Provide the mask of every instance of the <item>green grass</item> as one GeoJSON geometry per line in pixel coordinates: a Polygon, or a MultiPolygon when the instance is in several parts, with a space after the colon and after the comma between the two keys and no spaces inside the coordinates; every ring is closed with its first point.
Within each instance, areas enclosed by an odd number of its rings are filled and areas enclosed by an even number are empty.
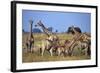
{"type": "MultiPolygon", "coordinates": [[[[50,54],[46,51],[44,54],[44,56],[41,56],[39,52],[31,53],[27,53],[23,52],[22,55],[22,59],[23,63],[25,63],[29,62],[27,63],[32,62],[38,62],[51,61],[63,61],[76,60],[84,60],[92,58],[90,56],[86,56],[81,53],[80,50],[76,49],[75,48],[73,54],[74,52],[74,56],[64,56],[66,57],[60,56],[50,56],[50,54]]],[[[37,46],[42,44],[42,42],[41,41],[46,38],[48,37],[44,34],[33,34],[35,39],[35,44],[33,44],[37,46]]],[[[61,43],[65,42],[63,41],[67,39],[68,39],[68,40],[73,38],[73,36],[68,34],[57,34],[57,35],[59,38],[61,43]]],[[[22,38],[23,36],[22,41],[23,41],[22,46],[24,48],[24,45],[28,36],[28,32],[27,34],[23,34],[22,38]]],[[[24,49],[22,50],[24,51],[24,49]]]]}

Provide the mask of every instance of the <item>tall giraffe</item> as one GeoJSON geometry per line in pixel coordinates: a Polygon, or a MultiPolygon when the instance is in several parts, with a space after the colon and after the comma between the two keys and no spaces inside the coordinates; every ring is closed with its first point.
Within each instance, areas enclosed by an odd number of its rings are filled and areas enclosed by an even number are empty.
{"type": "Polygon", "coordinates": [[[35,26],[37,26],[41,27],[41,28],[46,35],[48,36],[48,40],[57,41],[58,40],[58,36],[52,32],[49,31],[40,20],[35,26]]]}
{"type": "Polygon", "coordinates": [[[81,39],[79,38],[82,38],[82,36],[77,37],[76,39],[66,40],[65,41],[62,46],[61,44],[59,45],[54,44],[52,47],[53,48],[57,49],[57,51],[56,51],[58,55],[59,55],[63,54],[64,56],[69,55],[70,57],[73,53],[73,48],[77,45],[77,41],[81,39]]]}
{"type": "Polygon", "coordinates": [[[58,44],[59,43],[59,39],[57,35],[52,32],[49,31],[40,20],[35,26],[41,27],[41,28],[46,35],[48,36],[46,40],[46,44],[45,45],[43,41],[42,53],[42,57],[44,52],[46,49],[48,49],[52,57],[53,48],[52,50],[51,46],[54,44],[58,44]],[[48,43],[49,43],[49,44],[48,45],[48,43]]]}
{"type": "Polygon", "coordinates": [[[41,27],[41,28],[43,31],[48,37],[53,34],[53,33],[48,30],[40,20],[35,26],[37,26],[41,27]]]}
{"type": "Polygon", "coordinates": [[[80,43],[86,42],[85,43],[85,45],[88,45],[84,47],[86,48],[86,49],[85,53],[88,54],[90,54],[90,47],[91,43],[90,45],[91,42],[90,37],[85,33],[81,34],[78,32],[72,27],[75,34],[74,36],[68,45],[66,45],[67,50],[68,48],[69,54],[70,55],[72,55],[74,47],[78,44],[76,43],[80,41],[80,43]]]}
{"type": "Polygon", "coordinates": [[[32,46],[34,46],[34,37],[32,33],[32,29],[33,21],[31,20],[29,20],[30,25],[29,29],[30,28],[29,36],[28,37],[26,42],[27,50],[30,50],[28,51],[32,52],[32,46]]]}
{"type": "Polygon", "coordinates": [[[75,34],[79,34],[79,32],[75,30],[75,27],[73,26],[70,28],[73,30],[75,34]]]}
{"type": "Polygon", "coordinates": [[[74,40],[81,36],[82,34],[77,31],[76,32],[74,25],[73,27],[72,25],[71,30],[73,30],[74,34],[75,33],[73,37],[73,41],[74,40]]]}
{"type": "Polygon", "coordinates": [[[67,53],[70,57],[73,53],[73,49],[76,45],[77,41],[79,41],[82,37],[82,35],[78,36],[80,37],[75,38],[75,37],[70,40],[65,40],[64,47],[65,45],[65,53],[67,50],[67,53]]]}

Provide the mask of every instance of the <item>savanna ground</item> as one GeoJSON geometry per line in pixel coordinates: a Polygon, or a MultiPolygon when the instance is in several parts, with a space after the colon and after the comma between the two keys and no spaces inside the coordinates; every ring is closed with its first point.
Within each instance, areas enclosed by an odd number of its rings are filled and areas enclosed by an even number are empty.
{"type": "MultiPolygon", "coordinates": [[[[55,56],[50,56],[50,53],[46,51],[45,52],[43,57],[42,55],[41,57],[40,52],[28,53],[30,52],[26,53],[24,48],[23,50],[22,55],[22,59],[23,63],[37,62],[52,61],[62,61],[77,60],[86,60],[92,58],[89,56],[83,55],[83,54],[80,49],[76,49],[78,48],[74,49],[73,54],[75,55],[71,56],[67,56],[63,57],[64,56],[59,56],[53,55],[55,56]]],[[[33,36],[34,34],[35,41],[34,45],[37,46],[42,44],[42,42],[41,42],[44,38],[45,40],[47,36],[45,34],[41,33],[36,33],[38,34],[34,33],[33,36]]],[[[57,34],[57,35],[60,39],[60,43],[63,44],[64,40],[68,39],[68,40],[73,38],[74,37],[70,34],[63,33],[61,34],[57,34]]],[[[23,44],[22,46],[23,48],[26,46],[24,45],[29,34],[30,33],[23,33],[22,38],[23,38],[22,40],[22,44],[23,44]]]]}

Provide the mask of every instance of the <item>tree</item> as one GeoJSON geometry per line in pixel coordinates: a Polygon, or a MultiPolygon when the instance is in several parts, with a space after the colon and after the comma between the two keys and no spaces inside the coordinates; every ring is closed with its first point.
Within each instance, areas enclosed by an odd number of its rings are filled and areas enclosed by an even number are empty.
{"type": "Polygon", "coordinates": [[[57,33],[58,33],[58,30],[54,31],[57,33]]]}
{"type": "MultiPolygon", "coordinates": [[[[67,33],[71,33],[74,34],[74,30],[73,32],[72,27],[69,27],[67,31],[67,33]]],[[[80,28],[78,27],[74,27],[75,30],[80,33],[82,32],[80,28]]]]}
{"type": "Polygon", "coordinates": [[[25,32],[24,28],[23,30],[22,28],[22,32],[25,32]]]}
{"type": "Polygon", "coordinates": [[[43,31],[39,30],[41,29],[35,28],[31,31],[34,33],[41,33],[43,31]]]}
{"type": "Polygon", "coordinates": [[[53,27],[48,27],[48,31],[52,31],[51,32],[53,31],[53,27]]]}

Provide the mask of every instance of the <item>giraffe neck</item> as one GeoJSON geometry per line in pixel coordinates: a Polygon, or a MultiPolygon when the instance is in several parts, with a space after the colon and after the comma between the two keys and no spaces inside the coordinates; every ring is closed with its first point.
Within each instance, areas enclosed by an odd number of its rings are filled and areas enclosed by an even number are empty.
{"type": "Polygon", "coordinates": [[[83,36],[81,35],[75,35],[75,36],[71,41],[69,47],[73,47],[76,42],[83,36]]]}
{"type": "Polygon", "coordinates": [[[42,27],[43,32],[48,36],[49,36],[53,33],[49,31],[48,30],[42,23],[41,29],[42,27]]]}
{"type": "Polygon", "coordinates": [[[76,35],[79,34],[73,27],[73,30],[76,35]]]}

